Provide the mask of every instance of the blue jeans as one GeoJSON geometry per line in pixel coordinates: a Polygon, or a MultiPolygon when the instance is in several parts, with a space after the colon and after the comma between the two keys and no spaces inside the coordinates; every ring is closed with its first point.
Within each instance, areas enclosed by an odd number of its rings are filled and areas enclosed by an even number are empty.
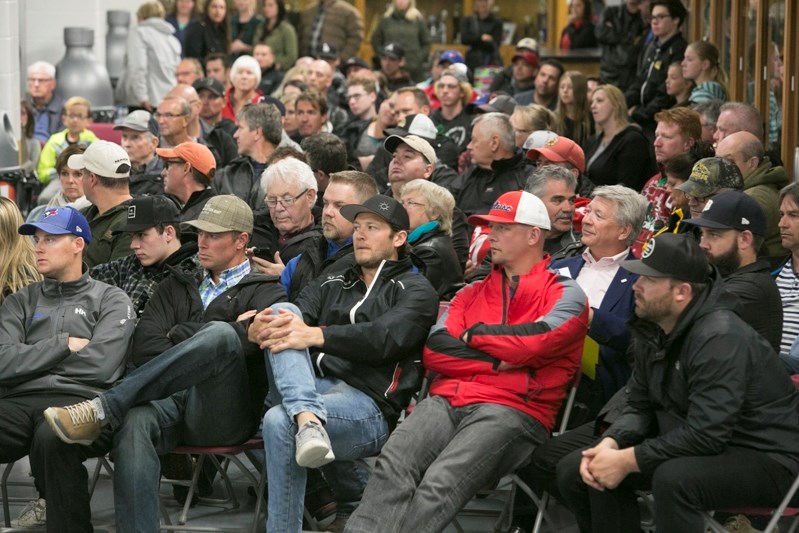
{"type": "MultiPolygon", "coordinates": [[[[334,377],[316,378],[307,350],[286,350],[274,354],[267,350],[267,366],[270,376],[270,392],[274,406],[264,415],[263,430],[269,491],[267,533],[297,533],[301,532],[306,476],[306,470],[297,464],[295,458],[295,436],[298,429],[294,418],[299,412],[310,411],[324,421],[336,458],[335,462],[323,467],[337,500],[358,501],[366,483],[366,471],[357,464],[357,460],[377,454],[388,437],[389,429],[383,414],[371,398],[359,390],[334,377]]],[[[271,309],[285,308],[299,315],[299,310],[293,304],[276,304],[271,309]]]]}
{"type": "Polygon", "coordinates": [[[359,507],[348,520],[345,531],[367,533],[413,532],[417,533],[442,531],[458,512],[480,489],[525,464],[534,449],[548,438],[548,432],[540,423],[525,413],[509,407],[483,403],[453,408],[445,398],[432,396],[419,403],[409,418],[399,425],[380,454],[359,507]]]}
{"type": "Polygon", "coordinates": [[[160,472],[159,455],[169,452],[179,444],[212,445],[238,444],[251,437],[256,432],[260,413],[252,413],[248,375],[239,337],[229,324],[212,321],[190,338],[168,350],[130,373],[124,380],[101,396],[107,416],[112,426],[118,429],[115,436],[116,453],[114,483],[117,532],[157,531],[159,519],[158,495],[160,472]]]}

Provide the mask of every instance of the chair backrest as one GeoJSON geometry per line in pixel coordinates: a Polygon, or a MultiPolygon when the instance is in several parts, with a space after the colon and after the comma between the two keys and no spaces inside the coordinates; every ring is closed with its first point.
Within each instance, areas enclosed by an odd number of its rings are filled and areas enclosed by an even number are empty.
{"type": "Polygon", "coordinates": [[[120,144],[121,144],[121,132],[118,130],[113,130],[114,123],[106,123],[94,122],[88,127],[99,139],[120,144]]]}

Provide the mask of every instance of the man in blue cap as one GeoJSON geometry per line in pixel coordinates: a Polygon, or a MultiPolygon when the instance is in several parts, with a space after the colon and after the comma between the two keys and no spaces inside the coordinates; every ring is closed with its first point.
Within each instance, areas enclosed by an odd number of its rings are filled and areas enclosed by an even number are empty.
{"type": "Polygon", "coordinates": [[[0,417],[0,462],[8,463],[28,455],[40,498],[35,504],[42,508],[47,499],[47,532],[91,531],[90,497],[87,488],[87,473],[82,463],[86,458],[104,454],[110,445],[109,435],[101,436],[91,448],[62,443],[44,421],[43,412],[48,405],[67,405],[93,397],[122,377],[129,340],[136,323],[130,300],[122,290],[92,279],[83,267],[83,250],[93,238],[87,220],[75,209],[67,206],[46,209],[36,222],[21,225],[19,234],[33,236],[38,270],[44,277],[43,281],[31,284],[8,296],[0,309],[0,417]]]}

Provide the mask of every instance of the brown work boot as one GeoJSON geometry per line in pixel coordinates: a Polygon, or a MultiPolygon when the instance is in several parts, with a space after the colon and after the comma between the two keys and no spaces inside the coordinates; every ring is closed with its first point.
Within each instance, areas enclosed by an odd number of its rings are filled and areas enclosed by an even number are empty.
{"type": "Polygon", "coordinates": [[[92,402],[87,400],[73,405],[62,407],[49,407],[44,412],[44,417],[53,431],[62,441],[71,444],[91,445],[96,438],[101,434],[101,426],[92,402]]]}

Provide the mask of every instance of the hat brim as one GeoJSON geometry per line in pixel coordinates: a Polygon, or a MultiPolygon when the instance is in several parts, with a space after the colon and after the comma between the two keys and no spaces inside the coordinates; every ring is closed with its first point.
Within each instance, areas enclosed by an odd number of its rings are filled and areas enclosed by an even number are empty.
{"type": "Polygon", "coordinates": [[[121,123],[121,124],[114,125],[112,129],[115,130],[129,129],[130,130],[141,132],[149,131],[149,127],[146,126],[142,127],[138,127],[128,124],[121,123]]]}
{"type": "Polygon", "coordinates": [[[156,153],[159,157],[164,158],[173,159],[177,158],[178,159],[183,159],[178,155],[177,155],[174,149],[168,148],[157,148],[156,153]]]}
{"type": "Polygon", "coordinates": [[[538,148],[529,149],[526,155],[528,160],[529,159],[534,161],[537,160],[542,156],[543,156],[550,161],[560,163],[567,162],[566,158],[556,152],[545,147],[538,148]]]}
{"type": "Polygon", "coordinates": [[[119,235],[117,234],[127,233],[142,232],[161,224],[172,225],[178,224],[180,222],[176,220],[174,221],[160,221],[156,223],[138,224],[129,224],[112,232],[113,235],[119,235]]]}
{"type": "Polygon", "coordinates": [[[395,53],[381,53],[381,57],[389,57],[387,58],[398,60],[404,57],[395,53]]]}
{"type": "Polygon", "coordinates": [[[726,225],[719,222],[714,221],[700,217],[697,218],[685,219],[682,221],[683,223],[699,227],[705,227],[715,229],[721,229],[723,230],[736,229],[731,226],[726,225]]]}
{"type": "Polygon", "coordinates": [[[25,223],[18,228],[18,233],[21,235],[34,235],[38,229],[48,234],[55,235],[63,235],[70,234],[84,239],[87,243],[91,243],[91,236],[78,235],[73,232],[59,226],[58,226],[43,222],[34,222],[30,223],[25,223]]]}
{"type": "Polygon", "coordinates": [[[674,188],[683,192],[688,195],[700,198],[704,198],[713,194],[714,190],[710,189],[706,189],[699,185],[694,181],[689,180],[685,182],[674,187],[674,188]]]}
{"type": "Polygon", "coordinates": [[[479,215],[473,215],[469,216],[467,220],[469,224],[474,225],[487,225],[490,223],[517,224],[519,222],[502,217],[494,216],[486,214],[481,214],[479,215]]]}
{"type": "Polygon", "coordinates": [[[181,229],[185,230],[192,227],[208,233],[222,233],[234,231],[239,231],[237,230],[225,227],[207,221],[199,220],[192,220],[181,223],[181,229]]]}
{"type": "Polygon", "coordinates": [[[362,205],[351,204],[340,207],[340,214],[349,221],[354,223],[358,214],[365,213],[369,213],[377,216],[394,228],[407,231],[410,228],[401,228],[396,226],[383,214],[377,211],[362,205]]]}
{"type": "Polygon", "coordinates": [[[667,277],[671,277],[670,275],[659,271],[645,264],[640,260],[625,260],[620,263],[621,267],[632,273],[645,276],[657,278],[667,277]]]}

